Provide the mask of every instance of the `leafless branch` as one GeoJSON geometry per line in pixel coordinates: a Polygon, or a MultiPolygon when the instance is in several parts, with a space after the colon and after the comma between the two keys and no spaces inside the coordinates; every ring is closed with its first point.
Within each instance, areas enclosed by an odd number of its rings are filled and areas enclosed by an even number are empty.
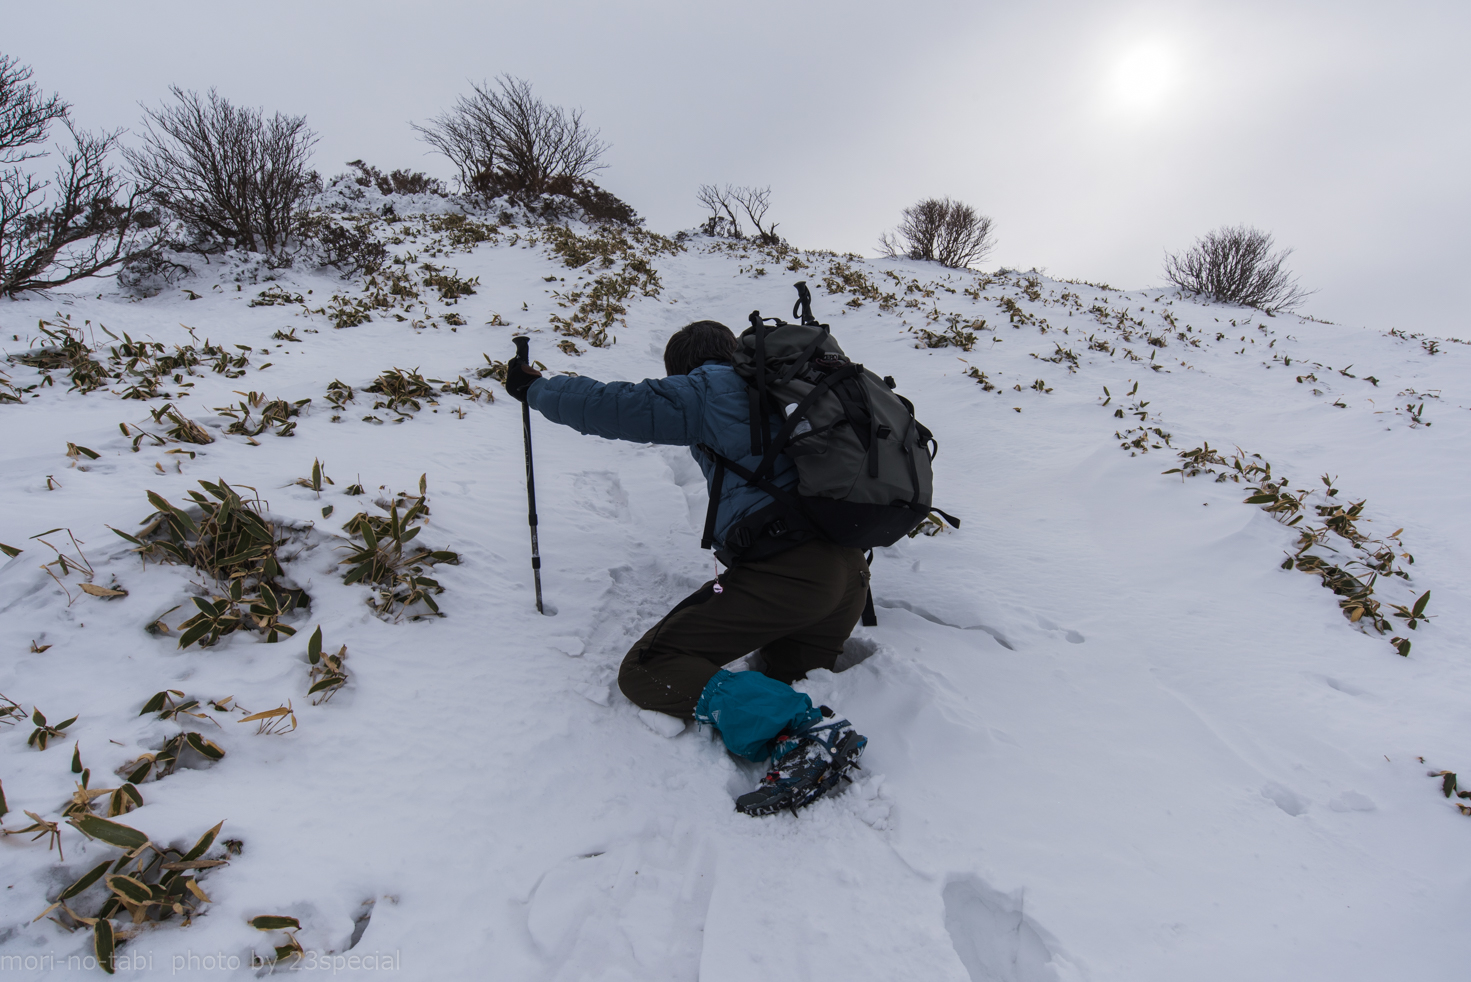
{"type": "Polygon", "coordinates": [[[55,94],[45,97],[36,85],[30,82],[32,71],[28,66],[21,65],[8,55],[0,54],[0,165],[13,164],[45,155],[44,151],[26,149],[44,141],[49,124],[53,121],[65,118],[70,107],[55,94]]]}
{"type": "Polygon", "coordinates": [[[308,170],[308,159],[317,139],[303,117],[280,114],[266,119],[260,109],[234,106],[211,89],[206,99],[172,86],[175,104],[145,110],[144,147],[125,153],[141,183],[154,188],[155,199],[176,216],[197,239],[220,239],[250,251],[273,253],[287,244],[296,214],[310,196],[315,178],[308,170]]]}
{"type": "Polygon", "coordinates": [[[734,187],[727,185],[723,187],[713,185],[701,185],[696,196],[698,202],[709,210],[711,214],[702,225],[703,232],[710,235],[727,236],[738,239],[744,236],[735,207],[734,187]]]}
{"type": "Polygon", "coordinates": [[[584,179],[607,166],[600,162],[608,147],[582,120],[582,112],[549,105],[534,95],[529,82],[505,73],[497,78],[493,89],[490,83],[472,84],[473,94],[461,97],[453,108],[432,119],[427,125],[414,127],[427,143],[454,163],[464,189],[485,193],[524,191],[534,195],[544,193],[556,178],[584,179]]]}
{"type": "Polygon", "coordinates": [[[711,212],[701,227],[706,234],[724,236],[740,239],[744,237],[741,216],[753,226],[758,240],[769,245],[782,241],[776,233],[777,223],[768,224],[765,219],[770,206],[770,187],[760,188],[728,185],[701,185],[696,194],[697,201],[711,212]]]}
{"type": "Polygon", "coordinates": [[[1256,307],[1267,311],[1288,310],[1300,305],[1313,291],[1302,290],[1284,264],[1292,249],[1272,254],[1273,239],[1270,234],[1247,226],[1229,226],[1214,230],[1199,238],[1189,250],[1178,254],[1166,253],[1165,274],[1169,281],[1184,290],[1207,296],[1218,302],[1256,307]]]}
{"type": "Polygon", "coordinates": [[[727,190],[740,206],[755,229],[759,240],[764,243],[773,244],[780,241],[775,231],[778,224],[765,222],[765,217],[769,209],[771,188],[768,186],[764,188],[742,187],[727,190]]]}
{"type": "Polygon", "coordinates": [[[42,182],[14,167],[0,171],[0,295],[10,296],[26,290],[54,288],[97,274],[146,254],[156,246],[159,236],[156,219],[142,208],[148,188],[130,185],[106,161],[116,144],[118,133],[89,134],[67,125],[75,147],[64,154],[53,181],[42,182]],[[55,188],[55,201],[48,203],[47,188],[55,188]]]}
{"type": "Polygon", "coordinates": [[[993,218],[979,214],[972,206],[946,198],[924,200],[903,210],[901,222],[896,232],[882,234],[879,244],[880,251],[887,256],[933,261],[950,268],[969,268],[987,258],[995,245],[992,236],[993,218]]]}

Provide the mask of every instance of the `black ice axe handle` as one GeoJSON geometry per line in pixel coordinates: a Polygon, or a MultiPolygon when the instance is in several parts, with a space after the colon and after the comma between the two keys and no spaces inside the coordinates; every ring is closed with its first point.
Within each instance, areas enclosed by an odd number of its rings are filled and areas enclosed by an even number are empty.
{"type": "MultiPolygon", "coordinates": [[[[540,575],[541,561],[539,553],[538,530],[538,521],[536,505],[529,405],[523,400],[522,409],[528,503],[528,519],[530,534],[536,606],[539,613],[544,613],[540,575]]],[[[518,336],[512,339],[516,349],[517,364],[515,370],[530,364],[529,347],[529,337],[518,336]]]]}

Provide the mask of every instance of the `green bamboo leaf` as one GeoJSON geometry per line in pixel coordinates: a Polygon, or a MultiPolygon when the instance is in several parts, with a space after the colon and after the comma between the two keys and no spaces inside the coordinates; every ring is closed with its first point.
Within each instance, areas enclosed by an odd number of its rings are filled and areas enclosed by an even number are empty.
{"type": "Polygon", "coordinates": [[[24,550],[1,543],[0,544],[0,552],[3,552],[8,558],[14,558],[24,551],[24,550]]]}
{"type": "Polygon", "coordinates": [[[148,885],[132,877],[124,875],[115,875],[107,878],[107,885],[111,891],[133,903],[147,903],[154,899],[152,891],[148,885]]]}
{"type": "Polygon", "coordinates": [[[310,663],[315,665],[319,662],[322,648],[322,634],[320,625],[319,624],[308,642],[308,654],[310,663]]]}
{"type": "Polygon", "coordinates": [[[102,862],[61,892],[57,899],[59,903],[76,896],[84,891],[99,879],[106,871],[112,860],[108,859],[102,862]]]}
{"type": "Polygon", "coordinates": [[[300,924],[298,918],[282,915],[261,915],[249,920],[250,925],[258,930],[264,931],[283,930],[293,930],[300,929],[300,924]]]}
{"type": "Polygon", "coordinates": [[[116,973],[113,963],[114,947],[114,938],[112,926],[107,917],[103,916],[97,919],[94,929],[94,953],[99,966],[109,975],[116,973]]]}
{"type": "Polygon", "coordinates": [[[188,629],[180,638],[178,645],[179,649],[184,649],[199,641],[210,632],[212,625],[207,621],[203,621],[188,629]]]}
{"type": "Polygon", "coordinates": [[[309,688],[308,695],[311,695],[323,690],[335,688],[345,683],[345,678],[341,676],[327,676],[315,683],[309,688]]]}
{"type": "Polygon", "coordinates": [[[78,774],[82,773],[83,769],[79,748],[79,742],[74,745],[74,753],[71,764],[71,769],[72,773],[78,774]]]}
{"type": "Polygon", "coordinates": [[[145,715],[152,712],[158,712],[162,711],[165,705],[167,695],[167,691],[160,691],[148,700],[140,711],[138,715],[145,715]]]}
{"type": "Polygon", "coordinates": [[[1251,504],[1259,504],[1272,503],[1279,500],[1279,495],[1275,493],[1267,493],[1254,495],[1244,500],[1244,503],[1251,504]]]}
{"type": "Polygon", "coordinates": [[[202,737],[199,733],[191,731],[186,734],[186,741],[191,748],[212,760],[218,760],[225,756],[225,751],[214,743],[202,737]]]}
{"type": "Polygon", "coordinates": [[[97,839],[130,851],[136,849],[149,841],[147,835],[136,829],[89,813],[73,814],[68,823],[88,837],[97,839]]]}
{"type": "Polygon", "coordinates": [[[1426,606],[1430,597],[1430,591],[1427,590],[1420,598],[1418,598],[1412,609],[1413,617],[1417,619],[1422,617],[1426,606]]]}
{"type": "Polygon", "coordinates": [[[222,821],[206,832],[183,857],[183,862],[191,862],[200,858],[213,844],[223,825],[222,821]]]}
{"type": "Polygon", "coordinates": [[[64,730],[74,723],[79,717],[75,716],[61,723],[57,724],[54,728],[59,731],[64,730]]]}
{"type": "Polygon", "coordinates": [[[4,815],[8,813],[8,805],[7,805],[3,789],[3,782],[0,782],[0,818],[3,818],[4,815]]]}

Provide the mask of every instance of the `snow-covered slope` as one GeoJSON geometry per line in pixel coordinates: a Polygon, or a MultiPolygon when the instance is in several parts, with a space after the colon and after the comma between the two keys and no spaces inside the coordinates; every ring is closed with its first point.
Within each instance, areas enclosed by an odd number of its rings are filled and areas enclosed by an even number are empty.
{"type": "MultiPolygon", "coordinates": [[[[308,964],[351,977],[658,980],[1209,980],[1447,978],[1465,963],[1455,943],[1471,911],[1465,855],[1471,823],[1426,772],[1468,768],[1468,514],[1471,348],[1449,340],[1379,332],[1014,273],[992,276],[691,238],[676,251],[659,240],[457,225],[440,217],[376,226],[405,262],[372,282],[216,260],[149,300],[105,291],[0,304],[6,352],[33,350],[39,321],[71,324],[105,361],[116,336],[250,351],[247,366],[161,377],[153,400],[122,399],[133,378],[81,395],[60,370],[18,404],[1,404],[0,542],[25,550],[0,569],[0,692],[71,727],[37,752],[26,719],[0,732],[7,829],[58,820],[65,859],[25,834],[1,841],[0,951],[17,978],[83,975],[92,933],[34,919],[70,883],[119,850],[65,825],[74,742],[94,788],[118,787],[117,769],[189,729],[225,751],[218,763],[189,752],[175,773],[137,785],[146,804],[114,819],[182,851],[218,821],[239,852],[201,876],[198,912],[141,928],[121,950],[120,977],[244,975],[286,937],[248,924],[260,914],[297,917],[308,964]],[[843,670],[800,685],[851,718],[871,740],[857,784],[795,816],[750,820],[731,806],[760,774],[729,757],[710,732],[647,720],[616,691],[615,669],[631,642],[714,571],[698,544],[706,491],[686,450],[610,443],[534,420],[547,617],[532,608],[519,406],[479,370],[508,357],[519,330],[550,369],[634,381],[660,372],[664,339],[688,320],[713,316],[740,331],[751,309],[784,315],[802,278],[850,356],[895,377],[939,439],[936,501],[964,525],[879,551],[873,566],[880,625],[856,631],[843,670]],[[136,535],[154,492],[176,505],[216,479],[253,488],[288,538],[286,576],[312,598],[279,644],[243,629],[204,649],[176,644],[193,595],[221,588],[188,566],[145,563],[108,526],[136,535]],[[342,583],[346,520],[401,491],[415,497],[423,474],[431,510],[419,539],[462,560],[434,567],[443,619],[376,616],[366,586],[342,583]],[[1374,585],[1390,635],[1352,625],[1318,576],[1280,567],[1322,505],[1363,500],[1357,526],[1413,578],[1381,576],[1374,585]],[[1244,500],[1260,482],[1162,473],[1205,444],[1314,494],[1297,529],[1244,500]],[[596,278],[630,294],[604,348],[554,333],[596,278]],[[306,405],[291,436],[227,434],[222,408],[254,393],[306,405]],[[370,382],[395,366],[455,385],[412,413],[374,409],[370,382]],[[349,681],[328,703],[312,705],[306,639],[320,625],[326,652],[346,646],[349,681]],[[35,535],[59,527],[74,533],[97,584],[127,596],[85,595],[35,535]],[[132,442],[167,401],[214,435],[210,444],[132,442]],[[211,717],[139,715],[150,695],[173,688],[211,717]],[[291,703],[298,727],[270,735],[240,717],[291,703]],[[424,262],[475,285],[451,304],[425,282],[424,262]],[[1417,631],[1389,612],[1433,592],[1417,631]],[[333,379],[356,390],[340,411],[326,400],[333,379]],[[302,487],[318,459],[335,484],[302,487]]],[[[100,883],[67,903],[92,916],[106,895],[100,883]]],[[[1340,563],[1356,551],[1330,535],[1314,552],[1340,563]]],[[[3,364],[16,388],[42,382],[35,368],[3,364]]],[[[65,531],[44,538],[74,556],[65,531]]]]}

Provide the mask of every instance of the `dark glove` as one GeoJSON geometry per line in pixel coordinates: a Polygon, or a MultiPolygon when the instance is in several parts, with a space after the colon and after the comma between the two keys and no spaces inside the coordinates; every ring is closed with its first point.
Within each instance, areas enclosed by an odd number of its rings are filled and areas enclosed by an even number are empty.
{"type": "Polygon", "coordinates": [[[513,357],[507,364],[505,388],[512,397],[521,402],[525,403],[527,393],[532,383],[537,379],[542,377],[542,373],[530,365],[523,363],[519,357],[513,357]]]}

